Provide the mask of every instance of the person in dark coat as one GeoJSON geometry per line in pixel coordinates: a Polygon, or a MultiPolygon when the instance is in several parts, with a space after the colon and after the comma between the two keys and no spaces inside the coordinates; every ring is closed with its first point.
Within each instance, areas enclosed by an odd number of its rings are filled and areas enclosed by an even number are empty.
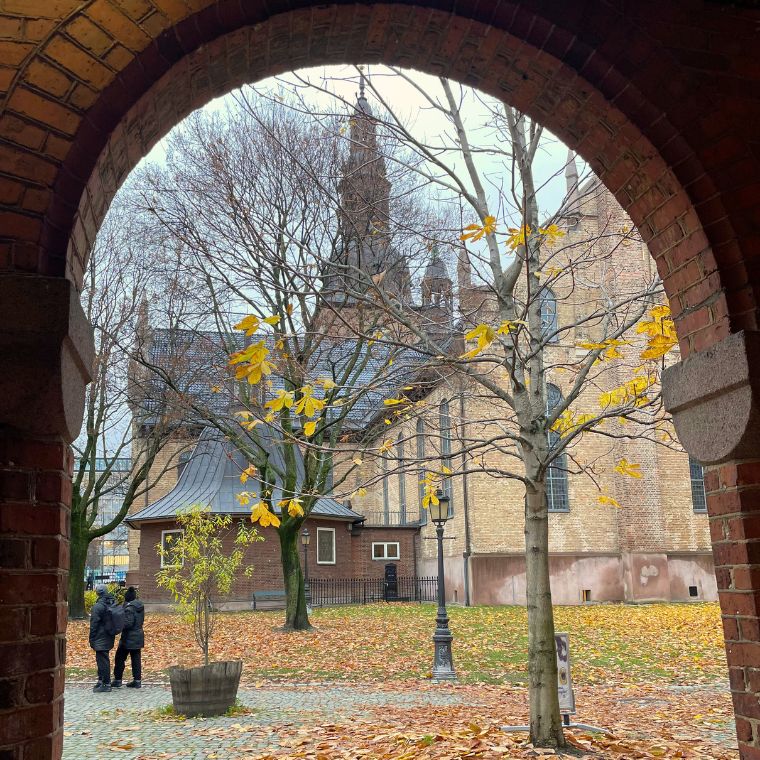
{"type": "Polygon", "coordinates": [[[95,651],[98,674],[98,682],[92,690],[97,693],[111,691],[110,666],[110,650],[114,647],[115,635],[107,633],[105,618],[107,608],[115,603],[115,599],[108,591],[107,587],[99,583],[95,588],[97,599],[91,610],[89,640],[90,647],[95,651]]]}
{"type": "Polygon", "coordinates": [[[141,688],[141,651],[144,646],[144,633],[143,628],[145,612],[143,603],[137,596],[136,588],[130,586],[125,594],[125,603],[124,607],[125,619],[124,629],[115,655],[114,676],[113,687],[118,688],[122,686],[122,677],[124,672],[127,656],[131,658],[132,681],[126,684],[127,688],[141,688]]]}

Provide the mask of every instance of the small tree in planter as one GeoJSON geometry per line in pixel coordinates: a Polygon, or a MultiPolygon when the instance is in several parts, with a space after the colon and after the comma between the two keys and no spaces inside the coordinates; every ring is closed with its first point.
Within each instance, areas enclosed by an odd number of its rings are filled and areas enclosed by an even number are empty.
{"type": "MultiPolygon", "coordinates": [[[[242,668],[240,660],[209,663],[209,648],[214,628],[216,612],[212,603],[213,595],[227,595],[243,564],[245,547],[263,539],[252,525],[247,527],[241,520],[233,540],[234,548],[231,553],[224,550],[224,540],[232,530],[232,516],[213,514],[206,508],[196,505],[179,514],[177,520],[182,533],[177,538],[157,547],[162,560],[162,568],[156,576],[158,585],[169,590],[183,618],[193,626],[196,641],[203,652],[204,666],[192,668],[171,667],[169,674],[175,711],[189,716],[223,714],[235,701],[242,668]]],[[[250,576],[253,569],[251,565],[242,569],[242,575],[250,576]]]]}

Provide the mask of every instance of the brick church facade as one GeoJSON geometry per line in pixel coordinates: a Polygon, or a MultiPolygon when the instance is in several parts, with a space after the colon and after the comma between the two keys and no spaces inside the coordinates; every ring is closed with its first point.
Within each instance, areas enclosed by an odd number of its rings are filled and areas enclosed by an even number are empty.
{"type": "MultiPolygon", "coordinates": [[[[557,603],[715,600],[717,595],[701,466],[684,453],[649,440],[632,440],[604,449],[594,436],[585,436],[573,453],[587,461],[604,456],[610,465],[599,474],[597,483],[555,467],[550,478],[550,564],[553,599],[557,603]],[[613,460],[623,457],[641,464],[645,479],[620,478],[611,472],[613,460]],[[596,501],[600,486],[613,495],[622,508],[603,507],[596,501]]],[[[443,447],[455,452],[469,435],[468,424],[487,415],[484,399],[463,381],[455,386],[444,382],[431,388],[426,402],[434,420],[395,423],[381,430],[382,438],[396,440],[397,471],[388,474],[364,472],[355,477],[378,480],[367,495],[348,504],[325,497],[330,509],[316,509],[305,524],[313,539],[305,551],[312,578],[381,577],[387,562],[397,563],[399,575],[436,575],[434,531],[421,507],[420,478],[423,467],[412,462],[435,451],[457,471],[443,447]]],[[[518,481],[469,471],[447,483],[451,512],[444,549],[449,601],[470,604],[525,604],[525,582],[523,524],[523,485],[518,481]]],[[[342,224],[354,234],[347,237],[346,254],[351,265],[365,269],[369,275],[386,272],[384,286],[398,298],[411,299],[409,270],[385,236],[370,228],[383,209],[370,217],[354,208],[357,196],[387,203],[389,185],[377,146],[374,122],[362,88],[352,129],[357,130],[341,190],[350,219],[342,224]]],[[[184,468],[193,467],[192,441],[177,439],[166,446],[155,466],[176,462],[130,517],[130,582],[139,583],[146,601],[167,601],[166,594],[156,588],[154,576],[161,563],[155,548],[177,526],[171,515],[182,503],[184,468]]],[[[444,259],[434,251],[420,284],[421,303],[414,307],[449,334],[453,345],[462,345],[460,312],[490,309],[488,290],[473,284],[468,265],[458,264],[455,281],[444,259]]],[[[579,188],[574,158],[570,157],[567,170],[568,197],[577,196],[571,214],[564,215],[566,245],[602,237],[605,230],[631,229],[631,221],[606,189],[594,180],[579,188]]],[[[277,535],[265,528],[265,541],[250,548],[248,558],[256,567],[252,578],[239,579],[229,597],[244,604],[255,591],[282,588],[277,535]]],[[[633,234],[605,257],[620,283],[635,284],[636,278],[652,277],[654,265],[645,244],[633,234]]],[[[548,318],[559,324],[574,324],[581,294],[557,291],[548,305],[548,318]]],[[[580,329],[547,348],[555,360],[573,361],[577,342],[589,339],[580,329]]],[[[327,272],[325,287],[339,307],[340,278],[327,272]]],[[[238,510],[231,492],[218,509],[229,512],[238,510]]],[[[557,393],[562,393],[564,377],[548,377],[557,393]]]]}

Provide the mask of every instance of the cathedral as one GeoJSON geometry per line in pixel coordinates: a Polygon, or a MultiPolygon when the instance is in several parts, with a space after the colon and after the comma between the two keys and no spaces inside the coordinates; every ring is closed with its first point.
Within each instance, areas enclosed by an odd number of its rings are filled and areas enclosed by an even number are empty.
{"type": "MultiPolygon", "coordinates": [[[[381,398],[353,421],[357,431],[378,430],[378,439],[394,440],[394,472],[377,472],[375,462],[354,477],[378,483],[359,499],[322,497],[304,525],[314,540],[304,544],[304,557],[312,580],[382,578],[390,563],[400,577],[416,578],[436,575],[434,531],[421,504],[424,467],[418,463],[433,452],[447,468],[464,473],[443,482],[450,508],[445,547],[446,587],[450,602],[466,604],[525,604],[525,584],[522,483],[476,471],[452,457],[469,438],[468,426],[487,415],[487,401],[464,379],[453,384],[444,378],[426,384],[427,417],[410,420],[395,418],[383,424],[386,413],[381,398]]],[[[603,471],[597,483],[573,474],[559,461],[549,471],[550,564],[553,599],[558,604],[670,600],[701,601],[717,599],[701,466],[685,454],[647,440],[625,441],[608,452],[591,436],[580,441],[573,455],[588,459],[625,456],[648,472],[645,480],[621,479],[603,471]],[[600,506],[595,496],[600,486],[615,497],[621,509],[600,506]]],[[[349,294],[371,284],[381,286],[386,296],[424,321],[439,344],[456,350],[463,345],[463,314],[487,313],[494,307],[491,289],[475,283],[467,258],[459,256],[453,279],[448,258],[432,245],[416,291],[405,255],[395,245],[391,208],[392,189],[363,77],[350,126],[350,148],[339,185],[341,244],[323,271],[323,297],[334,311],[356,308],[349,294]]],[[[130,516],[130,564],[128,582],[140,584],[142,597],[149,603],[166,603],[169,597],[156,587],[154,577],[161,564],[156,548],[177,532],[176,512],[192,503],[207,503],[216,511],[244,517],[247,510],[235,500],[240,453],[211,429],[192,431],[194,449],[186,439],[169,442],[154,464],[167,471],[130,516]]],[[[574,159],[569,158],[566,173],[568,205],[561,219],[568,243],[603,237],[604,230],[630,228],[631,221],[603,187],[591,180],[580,189],[574,159]]],[[[249,549],[256,570],[251,578],[239,578],[230,595],[229,606],[248,607],[255,595],[282,589],[278,541],[265,529],[265,541],[249,549]]],[[[653,276],[651,258],[643,243],[634,237],[606,255],[606,263],[615,273],[615,287],[634,286],[637,278],[653,276]]],[[[558,288],[542,301],[542,316],[549,327],[576,323],[582,293],[558,288]]],[[[558,363],[574,361],[577,342],[589,339],[582,329],[567,331],[546,349],[558,363]]],[[[549,393],[562,394],[565,379],[550,376],[549,393]]],[[[152,342],[158,347],[167,336],[154,329],[152,342]]]]}

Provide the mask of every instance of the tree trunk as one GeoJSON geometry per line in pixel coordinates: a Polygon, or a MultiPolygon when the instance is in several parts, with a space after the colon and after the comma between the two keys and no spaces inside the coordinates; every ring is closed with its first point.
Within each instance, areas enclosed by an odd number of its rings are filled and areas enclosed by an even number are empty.
{"type": "Polygon", "coordinates": [[[553,748],[565,746],[559,710],[553,612],[550,585],[548,545],[548,516],[544,483],[537,483],[532,487],[526,487],[525,521],[527,606],[528,618],[528,655],[530,710],[530,738],[535,746],[553,748]]]}
{"type": "Polygon", "coordinates": [[[72,514],[71,536],[70,543],[70,563],[68,580],[69,619],[80,619],[85,617],[84,592],[85,588],[84,581],[87,554],[90,541],[88,531],[80,525],[74,514],[72,514]]]}
{"type": "Polygon", "coordinates": [[[286,594],[286,611],[285,630],[311,630],[311,625],[308,618],[306,604],[305,585],[298,551],[299,547],[298,540],[299,536],[297,530],[279,530],[278,533],[280,541],[284,586],[286,594]]]}

